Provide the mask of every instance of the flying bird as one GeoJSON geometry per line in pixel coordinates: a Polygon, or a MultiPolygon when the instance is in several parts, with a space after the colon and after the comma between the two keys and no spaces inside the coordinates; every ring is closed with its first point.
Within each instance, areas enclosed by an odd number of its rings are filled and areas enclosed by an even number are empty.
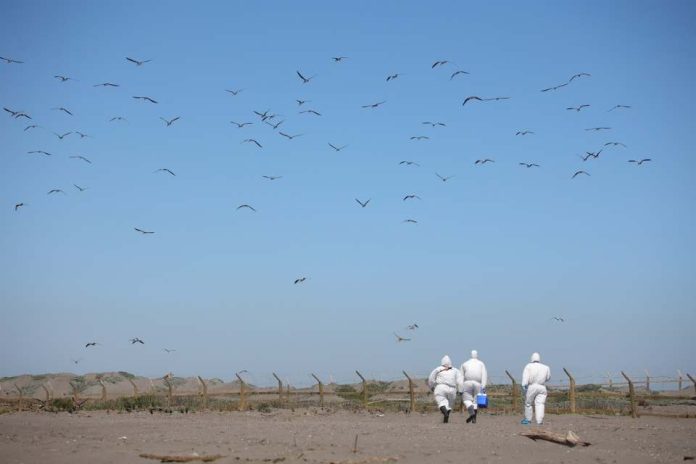
{"type": "Polygon", "coordinates": [[[81,140],[82,138],[91,137],[87,134],[85,134],[81,132],[77,131],[75,131],[76,134],[80,136],[81,140]]]}
{"type": "Polygon", "coordinates": [[[518,131],[516,132],[516,136],[522,135],[522,136],[530,134],[536,134],[532,131],[526,130],[522,131],[518,131]]]}
{"type": "Polygon", "coordinates": [[[572,82],[574,79],[582,77],[591,77],[591,74],[583,72],[582,72],[572,76],[569,80],[568,83],[572,82]]]}
{"type": "Polygon", "coordinates": [[[176,176],[176,174],[172,171],[170,169],[164,168],[160,168],[152,172],[154,173],[161,172],[165,172],[171,175],[172,176],[176,176]]]}
{"type": "Polygon", "coordinates": [[[433,127],[439,126],[444,127],[446,127],[446,124],[439,122],[435,122],[425,121],[421,123],[424,125],[430,125],[433,127]]]}
{"type": "Polygon", "coordinates": [[[42,154],[48,156],[52,156],[52,153],[47,152],[42,150],[37,150],[33,151],[26,152],[29,154],[42,154]]]}
{"type": "Polygon", "coordinates": [[[140,344],[144,344],[144,341],[137,337],[130,339],[131,344],[140,343],[140,344]]]}
{"type": "Polygon", "coordinates": [[[452,74],[450,78],[450,80],[451,80],[458,75],[465,74],[469,74],[471,73],[462,70],[458,70],[453,73],[452,74]]]}
{"type": "Polygon", "coordinates": [[[230,93],[234,96],[236,96],[245,89],[231,90],[233,89],[225,89],[226,92],[230,93]]]}
{"type": "Polygon", "coordinates": [[[55,135],[61,140],[62,140],[69,135],[73,133],[73,131],[62,134],[63,135],[54,132],[54,136],[55,135]]]}
{"type": "Polygon", "coordinates": [[[23,202],[15,204],[14,209],[14,211],[16,211],[21,207],[25,206],[26,205],[23,202]]]}
{"type": "Polygon", "coordinates": [[[397,73],[395,74],[394,74],[387,76],[386,81],[389,82],[389,81],[397,79],[401,74],[397,73]]]}
{"type": "Polygon", "coordinates": [[[434,174],[439,178],[444,182],[445,182],[450,179],[454,177],[455,176],[450,176],[444,177],[437,173],[434,174]]]}
{"type": "Polygon", "coordinates": [[[632,107],[628,105],[624,105],[618,104],[620,105],[616,105],[609,110],[607,111],[610,112],[616,109],[629,109],[632,107]]]}
{"type": "Polygon", "coordinates": [[[146,63],[153,61],[149,59],[147,60],[141,60],[143,61],[138,60],[128,57],[125,59],[133,63],[137,66],[141,66],[146,63]]]}
{"type": "Polygon", "coordinates": [[[585,131],[594,131],[609,130],[612,128],[610,127],[594,127],[592,128],[586,128],[585,131]]]}
{"type": "Polygon", "coordinates": [[[271,110],[267,110],[262,113],[258,111],[254,110],[253,109],[253,113],[257,115],[261,118],[262,121],[264,121],[269,118],[269,111],[271,110]]]}
{"type": "Polygon", "coordinates": [[[327,144],[337,152],[339,152],[345,148],[349,146],[348,145],[344,145],[339,147],[334,145],[330,143],[327,144]]]}
{"type": "Polygon", "coordinates": [[[474,164],[476,165],[481,164],[481,165],[485,164],[489,162],[495,162],[495,160],[486,158],[487,159],[480,159],[476,160],[474,164]]]}
{"type": "Polygon", "coordinates": [[[431,69],[434,69],[435,67],[442,66],[449,63],[449,61],[447,60],[440,60],[442,61],[437,61],[432,64],[431,69]]]}
{"type": "Polygon", "coordinates": [[[386,101],[383,101],[375,103],[372,104],[362,105],[362,108],[376,108],[382,105],[382,104],[386,103],[386,101]]]}
{"type": "Polygon", "coordinates": [[[235,124],[238,128],[242,128],[246,126],[247,125],[251,125],[254,123],[252,122],[247,122],[239,123],[234,121],[230,121],[230,123],[235,124]]]}
{"type": "Polygon", "coordinates": [[[420,199],[422,198],[417,195],[413,194],[409,194],[409,195],[404,196],[402,201],[405,201],[411,199],[415,199],[422,200],[420,199]]]}
{"type": "Polygon", "coordinates": [[[414,323],[414,324],[409,325],[405,328],[408,330],[415,330],[419,328],[418,324],[414,323]]]}
{"type": "Polygon", "coordinates": [[[97,346],[99,344],[96,342],[88,342],[87,344],[86,342],[85,348],[88,348],[93,346],[97,346]]]}
{"type": "Polygon", "coordinates": [[[298,106],[302,106],[303,104],[311,102],[310,100],[304,100],[296,99],[296,101],[298,104],[298,106]]]}
{"type": "Polygon", "coordinates": [[[574,110],[577,112],[581,111],[582,109],[586,107],[590,107],[590,105],[588,104],[583,104],[576,107],[567,107],[566,110],[574,110]]]}
{"type": "Polygon", "coordinates": [[[56,107],[51,109],[54,110],[62,111],[71,116],[74,114],[67,109],[63,107],[56,107]]]}
{"type": "Polygon", "coordinates": [[[160,117],[161,120],[165,122],[167,127],[171,126],[174,122],[180,119],[180,117],[178,116],[170,120],[165,119],[164,117],[160,117]]]}
{"type": "Polygon", "coordinates": [[[238,210],[244,208],[250,209],[251,211],[256,212],[257,212],[257,210],[251,206],[247,204],[243,204],[235,208],[238,210]]]}
{"type": "Polygon", "coordinates": [[[156,232],[152,231],[147,231],[142,229],[136,228],[134,228],[134,230],[140,233],[145,235],[148,234],[153,234],[156,232]]]}
{"type": "Polygon", "coordinates": [[[24,129],[25,133],[26,131],[32,129],[38,128],[41,127],[35,124],[33,124],[25,127],[24,129]]]}
{"type": "Polygon", "coordinates": [[[605,146],[620,146],[626,148],[628,146],[620,142],[608,142],[603,145],[605,146]]]}
{"type": "Polygon", "coordinates": [[[61,81],[61,82],[65,82],[71,80],[76,80],[74,79],[66,76],[60,75],[54,75],[54,79],[55,78],[61,81]]]}
{"type": "Polygon", "coordinates": [[[524,166],[527,168],[536,167],[541,167],[537,164],[533,163],[528,163],[520,162],[519,165],[524,166]]]}
{"type": "Polygon", "coordinates": [[[297,137],[304,135],[305,134],[298,134],[292,135],[279,131],[279,135],[283,136],[291,140],[297,137]]]}
{"type": "Polygon", "coordinates": [[[283,120],[282,120],[275,124],[274,124],[268,121],[264,121],[265,123],[273,128],[273,130],[277,130],[280,125],[285,121],[283,120]]]}
{"type": "Polygon", "coordinates": [[[470,96],[466,98],[462,104],[462,106],[466,105],[466,103],[473,100],[485,102],[488,101],[493,101],[506,100],[511,98],[509,97],[500,97],[482,98],[478,96],[470,96]]]}
{"type": "Polygon", "coordinates": [[[76,366],[82,359],[83,358],[74,359],[71,358],[71,362],[73,362],[76,366]]]}
{"type": "Polygon", "coordinates": [[[28,114],[23,111],[14,111],[6,107],[2,107],[6,112],[10,113],[10,117],[17,119],[21,117],[24,117],[31,120],[32,119],[28,114]]]}
{"type": "Polygon", "coordinates": [[[73,184],[73,186],[79,190],[81,192],[85,191],[87,189],[86,187],[82,187],[76,184],[73,184]]]}
{"type": "Polygon", "coordinates": [[[253,139],[246,139],[241,142],[242,143],[253,143],[259,147],[259,148],[263,148],[262,146],[257,140],[253,139]]]}
{"type": "Polygon", "coordinates": [[[81,155],[73,155],[75,156],[71,156],[68,158],[75,159],[79,159],[84,161],[89,164],[92,164],[92,162],[88,159],[85,157],[81,155]]]}
{"type": "Polygon", "coordinates": [[[645,159],[635,160],[628,160],[629,163],[634,163],[639,166],[643,164],[645,162],[649,162],[653,161],[649,158],[643,158],[645,159]]]}
{"type": "Polygon", "coordinates": [[[298,71],[296,71],[297,75],[301,78],[303,82],[301,83],[305,84],[309,83],[316,75],[310,76],[312,77],[307,78],[304,76],[298,71]]]}
{"type": "Polygon", "coordinates": [[[333,62],[337,62],[337,63],[349,58],[349,57],[344,56],[341,56],[337,57],[333,57],[331,58],[335,61],[333,62]]]}
{"type": "Polygon", "coordinates": [[[22,64],[25,62],[17,60],[5,57],[0,56],[0,60],[4,61],[8,64],[22,64]]]}
{"type": "Polygon", "coordinates": [[[159,103],[155,100],[147,96],[133,96],[132,98],[150,102],[154,104],[155,104],[159,103]]]}
{"type": "Polygon", "coordinates": [[[572,177],[573,179],[577,176],[581,174],[583,174],[589,176],[591,175],[585,171],[581,170],[579,170],[574,173],[572,177]]]}
{"type": "Polygon", "coordinates": [[[395,332],[394,333],[395,337],[397,338],[397,342],[411,341],[411,339],[409,338],[402,337],[395,332]]]}
{"type": "Polygon", "coordinates": [[[97,84],[92,87],[118,87],[121,85],[109,82],[105,82],[103,83],[97,84]]]}
{"type": "Polygon", "coordinates": [[[406,219],[401,222],[406,223],[411,223],[416,224],[419,222],[413,219],[406,219]]]}
{"type": "Polygon", "coordinates": [[[295,285],[301,283],[306,282],[304,281],[308,278],[306,277],[302,277],[294,280],[294,283],[295,285]]]}
{"type": "Polygon", "coordinates": [[[300,114],[309,113],[309,114],[313,114],[316,116],[322,116],[321,113],[318,112],[314,110],[311,109],[309,110],[300,111],[300,114]]]}
{"type": "Polygon", "coordinates": [[[127,119],[123,117],[119,116],[117,116],[112,118],[111,118],[109,122],[118,121],[122,121],[127,122],[127,119]]]}
{"type": "Polygon", "coordinates": [[[550,319],[558,322],[565,322],[565,319],[561,317],[555,316],[550,319]]]}
{"type": "Polygon", "coordinates": [[[411,135],[410,140],[429,140],[429,137],[427,136],[412,136],[411,135]]]}
{"type": "Polygon", "coordinates": [[[61,189],[53,189],[46,193],[49,195],[57,193],[63,193],[65,196],[65,192],[61,189]]]}
{"type": "Polygon", "coordinates": [[[565,83],[547,88],[541,90],[541,92],[545,92],[554,91],[560,88],[564,87],[568,85],[568,83],[565,83]]]}
{"type": "Polygon", "coordinates": [[[363,202],[356,198],[355,201],[363,208],[365,208],[371,200],[371,199],[366,200],[368,201],[363,202]]]}
{"type": "Polygon", "coordinates": [[[404,161],[399,162],[399,165],[404,165],[409,166],[414,165],[418,167],[420,167],[420,165],[418,163],[411,161],[404,160],[404,161]]]}
{"type": "Polygon", "coordinates": [[[171,353],[177,351],[174,349],[163,348],[163,352],[164,351],[168,353],[171,353]]]}
{"type": "Polygon", "coordinates": [[[271,181],[276,180],[282,178],[282,176],[270,176],[264,175],[261,177],[267,179],[271,181]]]}

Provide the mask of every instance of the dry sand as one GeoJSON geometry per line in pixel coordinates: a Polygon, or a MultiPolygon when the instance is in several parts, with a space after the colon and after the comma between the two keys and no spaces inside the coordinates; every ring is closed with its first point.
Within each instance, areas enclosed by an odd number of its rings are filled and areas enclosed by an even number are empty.
{"type": "Polygon", "coordinates": [[[184,455],[224,455],[217,463],[253,462],[364,463],[388,462],[429,464],[475,462],[506,463],[632,463],[681,462],[685,456],[696,456],[696,420],[649,417],[634,419],[626,417],[549,415],[543,428],[564,433],[571,429],[593,446],[585,448],[570,448],[547,442],[535,442],[517,434],[531,428],[519,424],[520,417],[480,415],[477,425],[464,424],[464,415],[454,414],[449,424],[442,424],[440,414],[413,414],[324,411],[312,408],[297,411],[279,410],[271,412],[170,414],[141,412],[126,414],[100,412],[60,413],[13,413],[0,416],[0,460],[3,464],[30,463],[158,463],[138,456],[142,453],[184,455]],[[356,434],[358,438],[357,453],[352,453],[356,434]]]}

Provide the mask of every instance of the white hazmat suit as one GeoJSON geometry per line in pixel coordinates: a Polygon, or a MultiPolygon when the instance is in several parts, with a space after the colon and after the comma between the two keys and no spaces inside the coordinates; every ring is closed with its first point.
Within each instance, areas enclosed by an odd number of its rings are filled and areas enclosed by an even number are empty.
{"type": "Polygon", "coordinates": [[[472,350],[470,359],[461,365],[461,370],[463,381],[463,386],[462,390],[463,396],[463,402],[470,416],[468,422],[475,422],[476,414],[478,407],[476,401],[476,397],[487,385],[487,372],[485,364],[479,360],[477,350],[472,350]]]}
{"type": "Polygon", "coordinates": [[[463,382],[460,371],[453,368],[450,358],[446,354],[441,361],[441,365],[434,369],[431,373],[428,379],[428,385],[433,392],[437,404],[445,417],[445,422],[447,422],[449,414],[455,402],[457,392],[461,391],[463,382]]]}
{"type": "Polygon", "coordinates": [[[550,368],[540,362],[540,354],[534,353],[531,358],[531,362],[525,366],[522,377],[522,388],[526,389],[525,404],[525,420],[531,423],[532,415],[532,403],[534,405],[536,424],[543,424],[545,408],[545,403],[547,396],[547,391],[545,384],[550,378],[550,368]]]}

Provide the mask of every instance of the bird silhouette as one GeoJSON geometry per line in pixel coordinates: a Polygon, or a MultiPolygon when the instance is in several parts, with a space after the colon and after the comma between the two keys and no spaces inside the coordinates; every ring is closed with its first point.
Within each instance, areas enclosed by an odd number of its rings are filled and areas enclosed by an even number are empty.
{"type": "Polygon", "coordinates": [[[458,70],[451,74],[450,79],[451,80],[455,77],[459,75],[465,74],[469,74],[471,73],[462,70],[458,70]]]}
{"type": "Polygon", "coordinates": [[[415,330],[419,328],[419,325],[415,323],[410,325],[409,325],[405,328],[408,330],[415,330]]]}
{"type": "Polygon", "coordinates": [[[337,152],[339,152],[347,147],[348,147],[348,145],[344,145],[339,147],[340,146],[333,145],[332,143],[328,143],[329,146],[337,152]]]}
{"type": "Polygon", "coordinates": [[[245,208],[250,210],[254,212],[257,212],[257,210],[251,206],[247,204],[242,204],[236,208],[237,210],[245,208]]]}
{"type": "Polygon", "coordinates": [[[163,348],[163,352],[164,351],[168,353],[176,352],[176,349],[173,349],[163,348]]]}
{"type": "Polygon", "coordinates": [[[88,159],[85,157],[81,155],[74,155],[76,156],[71,156],[68,158],[75,159],[79,159],[89,164],[92,164],[92,162],[88,159]]]}
{"type": "Polygon", "coordinates": [[[564,87],[568,85],[568,83],[567,82],[562,84],[550,87],[540,90],[542,92],[546,92],[558,90],[560,88],[564,87]]]}
{"type": "Polygon", "coordinates": [[[86,342],[85,348],[88,348],[93,346],[97,346],[99,344],[96,342],[88,342],[87,344],[86,342]]]}
{"type": "Polygon", "coordinates": [[[135,338],[130,339],[130,343],[132,344],[141,343],[139,344],[144,344],[144,341],[137,337],[133,337],[135,338]]]}
{"type": "Polygon", "coordinates": [[[49,195],[59,193],[63,193],[65,196],[65,192],[61,189],[52,189],[46,193],[49,195]]]}
{"type": "Polygon", "coordinates": [[[417,196],[419,195],[412,194],[410,194],[403,197],[402,201],[405,201],[411,199],[416,199],[421,200],[421,197],[417,196]]]}
{"type": "Polygon", "coordinates": [[[522,136],[532,134],[536,134],[532,131],[526,130],[522,131],[517,131],[515,135],[517,136],[522,135],[522,136]]]}
{"type": "Polygon", "coordinates": [[[230,121],[230,123],[235,124],[238,128],[242,128],[248,125],[252,125],[254,123],[252,122],[247,122],[239,123],[234,121],[230,121]]]}
{"type": "Polygon", "coordinates": [[[120,87],[120,85],[109,82],[103,82],[105,83],[96,84],[92,87],[120,87]]]}
{"type": "Polygon", "coordinates": [[[581,174],[583,174],[589,176],[591,175],[587,172],[583,170],[579,170],[574,173],[572,177],[573,179],[577,176],[581,174]]]}
{"type": "Polygon", "coordinates": [[[306,281],[307,277],[302,277],[294,280],[294,284],[296,285],[300,283],[302,283],[306,281]]]}
{"type": "Polygon", "coordinates": [[[429,137],[427,136],[412,136],[411,135],[410,140],[415,140],[419,141],[422,140],[429,140],[429,137]]]}
{"type": "Polygon", "coordinates": [[[0,56],[0,60],[5,61],[6,64],[22,64],[25,62],[17,60],[5,57],[0,56]]]}
{"type": "Polygon", "coordinates": [[[109,122],[120,121],[128,122],[127,121],[127,119],[123,117],[119,116],[115,116],[117,117],[112,117],[109,122]]]}
{"type": "Polygon", "coordinates": [[[165,172],[171,175],[172,176],[176,176],[176,174],[174,172],[167,168],[160,168],[152,172],[154,173],[161,172],[165,172]]]}
{"type": "Polygon", "coordinates": [[[261,177],[267,179],[271,181],[276,180],[282,178],[282,176],[269,176],[265,175],[261,177]]]}
{"type": "Polygon", "coordinates": [[[434,174],[438,177],[438,178],[444,182],[445,182],[454,177],[455,176],[450,176],[444,177],[437,173],[434,174]]]}
{"type": "Polygon", "coordinates": [[[298,112],[301,114],[312,114],[316,116],[322,116],[322,114],[312,109],[308,110],[306,110],[298,112]]]}
{"type": "Polygon", "coordinates": [[[291,140],[293,139],[301,136],[305,134],[298,134],[292,135],[279,131],[279,135],[280,135],[287,138],[287,139],[291,140]]]}
{"type": "Polygon", "coordinates": [[[22,202],[20,203],[15,204],[14,209],[14,211],[19,211],[17,210],[21,207],[24,207],[25,205],[26,204],[22,202]]]}
{"type": "Polygon", "coordinates": [[[312,77],[306,78],[300,71],[296,71],[297,75],[299,76],[302,81],[303,84],[306,84],[310,82],[316,75],[310,76],[312,77]]]}
{"type": "Polygon", "coordinates": [[[399,335],[395,332],[394,333],[394,334],[397,340],[397,343],[401,342],[410,341],[411,341],[411,338],[406,338],[399,335]]]}
{"type": "Polygon", "coordinates": [[[133,63],[137,66],[141,66],[146,63],[153,61],[149,59],[147,60],[139,60],[128,57],[126,57],[126,60],[133,63]]]}
{"type": "Polygon", "coordinates": [[[178,116],[170,120],[165,119],[164,117],[160,117],[161,120],[165,122],[167,127],[171,126],[174,122],[180,119],[180,117],[178,116]]]}
{"type": "Polygon", "coordinates": [[[636,160],[628,160],[629,163],[634,163],[639,166],[643,164],[645,162],[649,162],[653,161],[649,158],[642,158],[644,159],[636,160]]]}
{"type": "Polygon", "coordinates": [[[577,112],[581,111],[583,108],[590,107],[590,105],[588,104],[583,104],[576,107],[567,107],[566,110],[574,110],[577,112]]]}
{"type": "Polygon", "coordinates": [[[374,103],[360,106],[363,108],[377,108],[383,104],[387,102],[385,101],[382,101],[374,103]]]}
{"type": "Polygon", "coordinates": [[[477,96],[470,96],[466,98],[462,104],[462,106],[464,106],[470,101],[480,101],[482,102],[493,101],[506,100],[511,98],[509,97],[496,97],[484,98],[477,96]]]}
{"type": "Polygon", "coordinates": [[[274,124],[268,121],[264,121],[265,123],[266,124],[273,128],[273,130],[279,129],[278,128],[282,123],[283,125],[284,120],[282,120],[275,124],[274,124]]]}
{"type": "Polygon", "coordinates": [[[416,163],[416,162],[404,160],[404,161],[399,162],[399,165],[414,166],[420,167],[420,164],[416,163]]]}
{"type": "Polygon", "coordinates": [[[401,74],[397,73],[395,74],[394,74],[387,76],[386,81],[389,82],[389,81],[397,79],[401,74]]]}
{"type": "Polygon", "coordinates": [[[59,80],[62,82],[66,82],[70,80],[75,80],[71,78],[66,76],[60,75],[54,75],[54,78],[59,80]]]}
{"type": "Polygon", "coordinates": [[[570,77],[569,81],[567,82],[569,83],[578,78],[583,77],[591,77],[591,74],[583,72],[579,73],[578,73],[570,77]]]}
{"type": "Polygon", "coordinates": [[[333,61],[337,63],[349,58],[350,57],[344,56],[340,56],[338,57],[332,57],[333,61]]]}
{"type": "Polygon", "coordinates": [[[620,146],[626,148],[628,146],[620,142],[608,142],[603,145],[605,146],[620,146]]]}
{"type": "Polygon", "coordinates": [[[487,158],[485,159],[480,159],[476,160],[474,164],[477,165],[481,164],[482,165],[483,165],[490,162],[496,162],[492,159],[487,158]]]}
{"type": "Polygon", "coordinates": [[[73,113],[67,109],[63,107],[54,107],[56,108],[52,108],[52,110],[61,111],[62,111],[67,114],[71,116],[73,116],[73,113]]]}
{"type": "Polygon", "coordinates": [[[609,110],[607,111],[610,112],[616,109],[629,109],[632,107],[628,105],[623,105],[620,104],[616,105],[609,110]]]}
{"type": "Polygon", "coordinates": [[[366,200],[368,201],[363,202],[356,198],[355,201],[363,208],[364,208],[368,205],[371,200],[371,199],[366,200]]]}
{"type": "Polygon", "coordinates": [[[144,235],[152,234],[156,233],[153,231],[148,231],[138,228],[134,228],[134,230],[144,235]]]}
{"type": "Polygon", "coordinates": [[[238,94],[244,90],[245,89],[240,89],[236,90],[232,89],[225,89],[225,91],[233,95],[233,96],[237,96],[238,94]]]}
{"type": "Polygon", "coordinates": [[[406,219],[401,222],[406,223],[411,223],[416,224],[419,222],[413,219],[406,219]]]}
{"type": "Polygon", "coordinates": [[[79,131],[75,131],[75,134],[79,135],[81,139],[91,137],[87,134],[83,133],[79,131]]]}
{"type": "Polygon", "coordinates": [[[424,125],[430,125],[433,127],[439,126],[444,127],[446,127],[446,124],[441,122],[435,122],[425,121],[421,123],[424,125]]]}
{"type": "Polygon", "coordinates": [[[52,156],[52,153],[47,152],[42,150],[37,150],[33,151],[26,152],[29,154],[42,154],[46,156],[52,156]]]}
{"type": "Polygon", "coordinates": [[[72,134],[74,132],[70,131],[72,132],[67,132],[63,134],[59,134],[54,132],[54,136],[55,135],[61,140],[62,140],[66,137],[72,134]]]}
{"type": "Polygon", "coordinates": [[[150,102],[154,104],[157,104],[158,102],[150,97],[146,96],[134,96],[131,98],[136,99],[150,102]]]}
{"type": "Polygon", "coordinates": [[[431,69],[433,69],[440,66],[444,66],[444,65],[449,63],[449,61],[447,60],[438,60],[440,61],[436,61],[432,64],[431,69]]]}
{"type": "Polygon", "coordinates": [[[585,131],[594,131],[609,130],[612,128],[610,127],[594,127],[592,128],[586,128],[585,131]]]}
{"type": "Polygon", "coordinates": [[[559,322],[565,322],[565,319],[561,317],[555,316],[551,318],[553,320],[559,322]]]}
{"type": "Polygon", "coordinates": [[[35,124],[33,124],[25,127],[24,129],[25,133],[26,131],[32,129],[38,128],[41,127],[35,124]]]}
{"type": "Polygon", "coordinates": [[[520,162],[519,165],[524,166],[527,168],[536,167],[541,167],[537,164],[533,163],[528,163],[520,162]]]}
{"type": "Polygon", "coordinates": [[[241,142],[243,143],[251,143],[255,144],[258,148],[263,148],[262,146],[257,140],[253,139],[246,139],[241,142]]]}
{"type": "Polygon", "coordinates": [[[85,191],[86,189],[87,191],[87,187],[82,187],[76,184],[73,184],[73,186],[81,192],[85,191]]]}
{"type": "Polygon", "coordinates": [[[303,104],[311,102],[310,100],[306,100],[296,99],[296,101],[298,104],[298,106],[302,106],[303,104]]]}

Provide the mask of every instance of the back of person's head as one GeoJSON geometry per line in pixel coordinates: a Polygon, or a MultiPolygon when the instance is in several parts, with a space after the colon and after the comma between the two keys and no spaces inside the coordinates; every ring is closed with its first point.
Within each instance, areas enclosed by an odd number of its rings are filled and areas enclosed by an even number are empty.
{"type": "Polygon", "coordinates": [[[447,355],[445,355],[441,360],[441,365],[444,367],[450,368],[452,367],[452,363],[450,357],[447,355]]]}
{"type": "Polygon", "coordinates": [[[532,354],[531,358],[531,362],[540,362],[540,357],[539,353],[536,352],[532,354]]]}
{"type": "Polygon", "coordinates": [[[471,358],[474,359],[478,359],[478,354],[477,350],[472,350],[471,353],[471,358]]]}

